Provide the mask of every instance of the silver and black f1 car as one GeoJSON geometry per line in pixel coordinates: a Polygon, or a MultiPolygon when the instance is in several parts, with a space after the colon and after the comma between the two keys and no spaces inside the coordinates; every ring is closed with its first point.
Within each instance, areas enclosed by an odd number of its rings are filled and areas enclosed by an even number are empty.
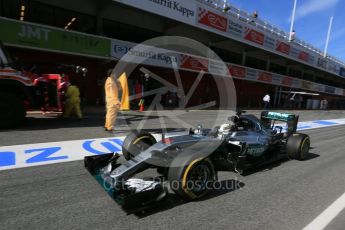
{"type": "Polygon", "coordinates": [[[235,116],[231,117],[227,123],[213,129],[203,129],[200,125],[195,129],[190,129],[188,134],[168,137],[162,134],[162,140],[157,142],[151,134],[135,132],[129,134],[124,141],[122,151],[124,156],[127,161],[122,164],[118,163],[119,154],[115,153],[88,157],[84,160],[85,166],[90,172],[126,210],[134,209],[138,206],[145,206],[163,199],[168,191],[162,179],[169,182],[170,188],[177,194],[188,201],[203,197],[207,192],[210,184],[217,180],[217,172],[223,170],[231,170],[240,173],[250,168],[270,163],[279,159],[288,158],[303,160],[309,152],[310,144],[310,139],[308,135],[296,132],[298,120],[298,116],[291,114],[263,111],[260,119],[253,115],[247,115],[240,112],[235,116]],[[132,177],[148,168],[156,168],[161,177],[148,179],[136,179],[132,177]],[[286,130],[275,121],[286,122],[286,130]]]}

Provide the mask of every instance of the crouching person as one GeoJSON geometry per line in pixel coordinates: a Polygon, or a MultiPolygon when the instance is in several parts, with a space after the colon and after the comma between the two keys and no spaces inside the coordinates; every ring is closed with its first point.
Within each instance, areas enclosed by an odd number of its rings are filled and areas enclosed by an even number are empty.
{"type": "Polygon", "coordinates": [[[80,96],[80,92],[78,87],[76,86],[74,81],[71,81],[71,85],[68,87],[65,95],[66,99],[65,108],[63,115],[63,118],[70,118],[70,116],[74,113],[77,117],[77,118],[81,120],[82,118],[82,113],[80,107],[80,101],[81,103],[80,96]]]}

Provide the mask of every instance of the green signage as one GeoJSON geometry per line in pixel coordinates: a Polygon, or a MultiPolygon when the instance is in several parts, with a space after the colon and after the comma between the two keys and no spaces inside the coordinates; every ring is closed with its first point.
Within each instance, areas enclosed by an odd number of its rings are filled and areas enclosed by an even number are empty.
{"type": "Polygon", "coordinates": [[[0,17],[0,40],[4,43],[15,45],[27,46],[35,48],[39,48],[73,53],[106,57],[110,57],[111,43],[110,39],[70,31],[51,27],[13,20],[0,17]]]}

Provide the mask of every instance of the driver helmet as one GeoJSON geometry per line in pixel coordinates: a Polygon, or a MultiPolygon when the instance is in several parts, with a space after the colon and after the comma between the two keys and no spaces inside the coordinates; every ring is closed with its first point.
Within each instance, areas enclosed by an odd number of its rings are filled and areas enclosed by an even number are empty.
{"type": "Polygon", "coordinates": [[[202,125],[200,124],[198,124],[196,129],[194,130],[194,134],[198,135],[202,135],[203,131],[202,130],[202,125]]]}
{"type": "Polygon", "coordinates": [[[231,124],[225,123],[227,124],[222,124],[220,127],[218,131],[218,135],[221,136],[229,134],[231,130],[231,124]]]}

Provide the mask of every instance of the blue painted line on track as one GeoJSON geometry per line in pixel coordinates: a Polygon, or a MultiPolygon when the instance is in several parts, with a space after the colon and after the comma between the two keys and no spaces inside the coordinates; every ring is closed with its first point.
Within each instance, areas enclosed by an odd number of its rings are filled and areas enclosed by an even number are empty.
{"type": "Polygon", "coordinates": [[[319,120],[316,121],[313,121],[313,123],[319,124],[327,126],[330,125],[335,125],[339,123],[334,122],[319,120]]]}
{"type": "Polygon", "coordinates": [[[16,164],[16,160],[15,159],[16,153],[14,152],[0,152],[0,167],[9,166],[15,165],[16,164]]]}

